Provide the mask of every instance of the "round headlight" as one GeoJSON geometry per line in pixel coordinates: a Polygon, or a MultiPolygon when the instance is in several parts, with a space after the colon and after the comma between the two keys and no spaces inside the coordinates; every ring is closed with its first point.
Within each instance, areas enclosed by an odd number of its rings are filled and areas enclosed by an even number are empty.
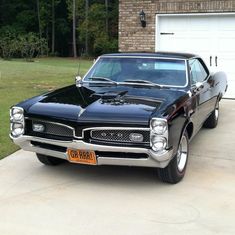
{"type": "Polygon", "coordinates": [[[19,123],[13,123],[11,126],[11,130],[12,136],[16,137],[20,137],[19,136],[24,134],[24,128],[23,124],[19,123]]]}
{"type": "Polygon", "coordinates": [[[162,152],[166,147],[167,143],[165,138],[154,136],[151,140],[152,147],[153,151],[158,152],[162,152]]]}
{"type": "Polygon", "coordinates": [[[167,122],[163,120],[161,120],[153,119],[151,122],[151,128],[154,133],[159,135],[163,135],[167,129],[167,122]]]}
{"type": "Polygon", "coordinates": [[[17,108],[13,108],[11,112],[11,116],[14,121],[18,121],[22,120],[24,116],[23,109],[17,108]]]}

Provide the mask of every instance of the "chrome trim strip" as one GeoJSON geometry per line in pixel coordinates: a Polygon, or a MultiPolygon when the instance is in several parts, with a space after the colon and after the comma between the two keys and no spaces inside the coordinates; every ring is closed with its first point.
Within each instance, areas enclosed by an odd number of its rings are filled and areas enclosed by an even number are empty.
{"type": "Polygon", "coordinates": [[[127,127],[95,127],[91,128],[87,128],[83,129],[84,131],[91,130],[139,130],[150,131],[150,128],[143,128],[127,127]]]}
{"type": "Polygon", "coordinates": [[[90,144],[80,140],[66,141],[60,141],[30,136],[22,136],[18,138],[11,137],[14,143],[20,146],[23,150],[30,151],[64,159],[67,159],[67,154],[59,151],[45,149],[40,147],[34,146],[31,143],[31,141],[36,141],[42,143],[50,144],[64,147],[73,149],[77,149],[99,151],[113,152],[138,153],[145,153],[150,157],[146,159],[132,159],[126,158],[128,159],[116,158],[106,158],[98,157],[98,165],[130,165],[135,166],[158,167],[166,167],[172,158],[173,156],[173,149],[168,150],[164,152],[160,155],[156,153],[150,149],[144,148],[137,148],[127,147],[111,146],[90,144]]]}
{"type": "Polygon", "coordinates": [[[157,57],[151,56],[139,56],[135,55],[131,56],[132,55],[128,56],[121,56],[123,55],[118,56],[114,56],[110,55],[111,56],[105,55],[104,56],[100,56],[100,58],[138,58],[136,59],[140,58],[155,59],[171,60],[186,60],[185,58],[181,58],[167,57],[159,57],[155,56],[157,57]]]}

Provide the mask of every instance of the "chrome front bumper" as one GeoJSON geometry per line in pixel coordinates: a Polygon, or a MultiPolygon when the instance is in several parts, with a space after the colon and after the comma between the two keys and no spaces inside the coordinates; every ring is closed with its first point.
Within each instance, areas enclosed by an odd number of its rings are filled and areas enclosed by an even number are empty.
{"type": "Polygon", "coordinates": [[[47,149],[40,147],[32,145],[31,142],[32,141],[68,148],[73,149],[89,150],[98,151],[114,152],[135,153],[144,153],[148,155],[148,158],[132,159],[134,158],[124,158],[102,157],[97,157],[97,165],[116,165],[131,166],[154,167],[165,168],[169,163],[173,156],[173,150],[166,150],[162,155],[157,154],[153,151],[151,149],[141,148],[124,147],[110,146],[90,144],[80,140],[66,141],[62,141],[29,136],[24,135],[18,138],[11,137],[14,143],[20,146],[23,150],[30,151],[37,153],[42,154],[67,160],[67,152],[63,152],[47,149]]]}

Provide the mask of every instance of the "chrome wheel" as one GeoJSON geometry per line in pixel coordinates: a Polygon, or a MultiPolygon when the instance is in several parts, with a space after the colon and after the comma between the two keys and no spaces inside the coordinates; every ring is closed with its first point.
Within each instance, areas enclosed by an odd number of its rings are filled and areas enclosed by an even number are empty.
{"type": "Polygon", "coordinates": [[[185,135],[183,135],[180,142],[177,154],[177,165],[179,172],[183,172],[183,171],[185,167],[187,162],[188,152],[188,146],[187,139],[185,135]]]}

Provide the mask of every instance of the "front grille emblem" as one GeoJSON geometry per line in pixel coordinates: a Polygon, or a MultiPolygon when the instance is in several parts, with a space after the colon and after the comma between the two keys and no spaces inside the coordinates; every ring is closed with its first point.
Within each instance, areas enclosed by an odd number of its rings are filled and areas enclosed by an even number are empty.
{"type": "Polygon", "coordinates": [[[132,133],[129,135],[129,139],[133,142],[143,142],[143,138],[144,139],[142,134],[138,133],[132,133]]]}
{"type": "Polygon", "coordinates": [[[35,123],[36,124],[33,124],[32,128],[34,132],[40,132],[40,133],[44,132],[45,128],[45,126],[44,125],[35,123]]]}

